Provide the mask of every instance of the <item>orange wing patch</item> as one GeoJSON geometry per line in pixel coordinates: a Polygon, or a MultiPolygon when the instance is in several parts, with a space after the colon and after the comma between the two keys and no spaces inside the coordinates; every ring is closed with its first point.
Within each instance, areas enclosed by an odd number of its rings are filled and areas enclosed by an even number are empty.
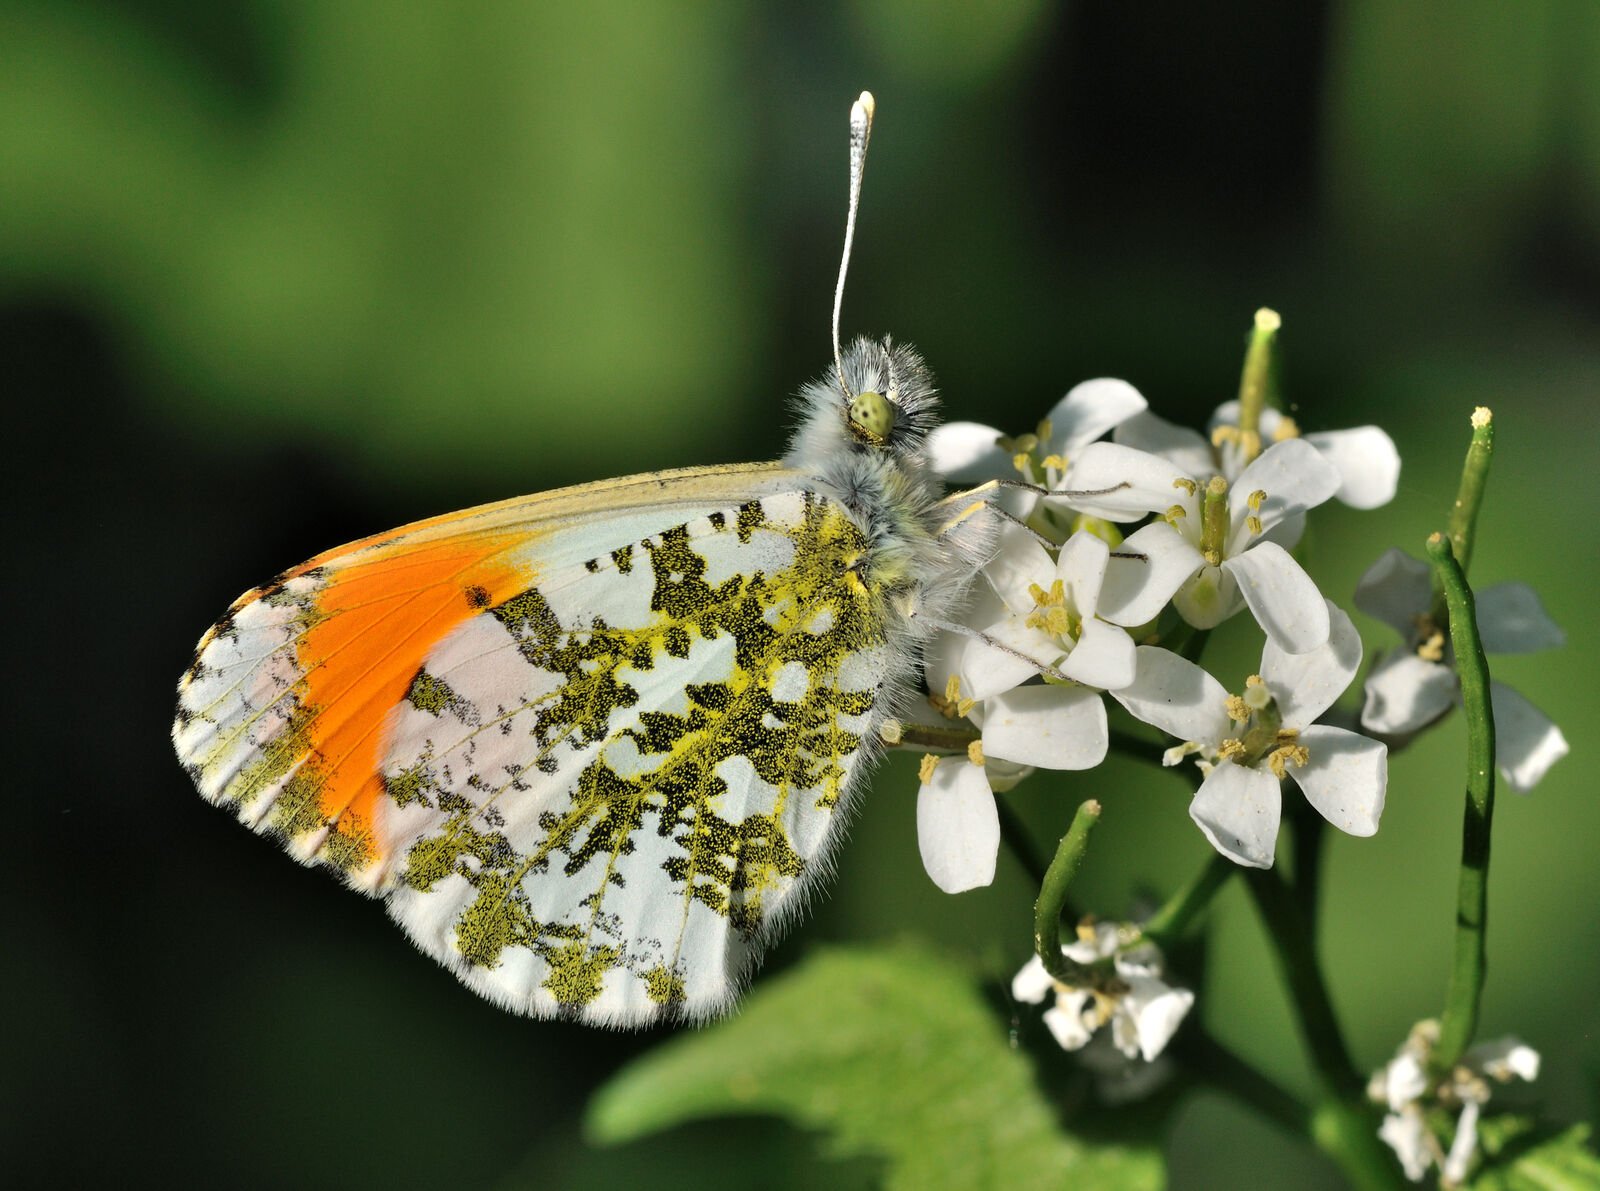
{"type": "Polygon", "coordinates": [[[379,768],[387,727],[431,649],[459,623],[531,586],[534,576],[508,559],[531,540],[526,528],[442,536],[415,530],[435,528],[440,519],[328,551],[237,600],[226,617],[205,636],[182,683],[173,741],[206,798],[233,806],[247,825],[280,834],[297,859],[331,864],[355,884],[364,884],[362,873],[384,874],[372,826],[382,788],[379,768]]]}

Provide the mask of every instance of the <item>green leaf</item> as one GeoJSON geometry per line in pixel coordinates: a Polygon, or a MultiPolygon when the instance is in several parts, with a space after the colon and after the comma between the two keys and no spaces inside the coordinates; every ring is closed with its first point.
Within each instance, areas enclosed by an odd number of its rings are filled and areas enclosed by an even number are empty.
{"type": "Polygon", "coordinates": [[[1468,1185],[1473,1191],[1588,1191],[1600,1185],[1600,1159],[1588,1145],[1589,1127],[1579,1123],[1558,1132],[1553,1128],[1539,1126],[1528,1118],[1508,1115],[1483,1120],[1479,1127],[1479,1138],[1485,1165],[1468,1185]]]}
{"type": "Polygon", "coordinates": [[[589,1105],[587,1126],[593,1140],[622,1143],[695,1119],[715,1115],[770,1113],[830,1135],[835,1153],[842,1156],[871,1155],[885,1160],[886,1188],[968,1188],[1007,1185],[1157,1188],[1164,1178],[1154,1147],[1094,1146],[1064,1134],[1037,1086],[1027,1058],[1009,1046],[999,1016],[980,996],[969,973],[913,944],[901,944],[885,950],[823,949],[797,968],[756,988],[738,1017],[667,1043],[619,1074],[589,1105]]]}

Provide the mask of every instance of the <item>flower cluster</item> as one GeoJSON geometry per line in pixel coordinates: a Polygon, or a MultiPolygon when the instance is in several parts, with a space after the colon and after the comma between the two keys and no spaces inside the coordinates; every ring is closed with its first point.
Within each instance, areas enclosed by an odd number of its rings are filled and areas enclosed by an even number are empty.
{"type": "Polygon", "coordinates": [[[1044,1023],[1063,1050],[1080,1051],[1099,1028],[1111,1024],[1113,1045],[1126,1057],[1152,1061],[1163,1051],[1195,1001],[1191,990],[1171,987],[1164,981],[1163,958],[1155,944],[1141,940],[1137,926],[1104,922],[1080,924],[1075,942],[1061,946],[1062,956],[1087,970],[1088,979],[1080,986],[1054,979],[1036,954],[1013,978],[1012,995],[1017,1001],[1037,1005],[1053,995],[1053,1003],[1043,1014],[1044,1023]]]}
{"type": "MultiPolygon", "coordinates": [[[[1528,586],[1511,582],[1460,595],[1493,427],[1487,410],[1477,410],[1462,490],[1434,569],[1392,549],[1365,574],[1353,596],[1356,607],[1397,630],[1402,644],[1379,655],[1365,678],[1364,705],[1335,706],[1357,679],[1365,651],[1352,617],[1318,588],[1298,552],[1310,512],[1333,499],[1359,511],[1382,507],[1396,494],[1400,459],[1391,438],[1375,426],[1305,435],[1291,418],[1265,405],[1266,350],[1278,319],[1261,311],[1238,400],[1217,408],[1206,436],[1161,420],[1128,383],[1094,380],[1072,389],[1033,433],[1012,437],[970,422],[935,430],[929,448],[931,464],[951,485],[984,484],[999,530],[966,610],[933,641],[925,656],[926,721],[903,725],[904,743],[925,748],[916,821],[924,867],[939,888],[953,894],[992,882],[1002,833],[997,798],[1037,769],[1093,770],[1116,744],[1170,767],[1194,764],[1189,816],[1221,859],[1252,870],[1274,866],[1286,778],[1324,821],[1353,837],[1377,832],[1387,796],[1389,755],[1465,699],[1451,643],[1450,610],[1471,609],[1485,652],[1523,653],[1561,645],[1564,637],[1528,586]],[[1258,666],[1229,688],[1198,662],[1210,630],[1246,610],[1264,638],[1258,666]],[[1111,728],[1110,711],[1152,727],[1170,739],[1166,746],[1111,728]]],[[[1055,957],[1066,886],[1100,806],[1085,801],[1040,886],[1034,955],[1011,982],[1016,1001],[1044,1005],[1043,1024],[1062,1049],[1088,1054],[1098,1093],[1109,1102],[1140,1094],[1165,1078],[1166,1048],[1195,1003],[1194,992],[1168,983],[1157,940],[1173,939],[1233,869],[1214,861],[1142,928],[1087,920],[1055,957]]],[[[1475,1160],[1480,1115],[1492,1082],[1534,1078],[1539,1056],[1513,1039],[1477,1046],[1445,1073],[1430,1064],[1440,1027],[1424,1022],[1371,1083],[1371,1096],[1388,1109],[1380,1133],[1414,1181],[1436,1167],[1445,1186],[1461,1183],[1475,1160]]],[[[1515,790],[1530,790],[1568,749],[1560,730],[1517,691],[1489,682],[1500,770],[1515,790]]],[[[1469,712],[1482,725],[1482,667],[1469,668],[1469,712]]],[[[1269,874],[1251,882],[1259,901],[1287,888],[1269,874]]],[[[1458,913],[1458,930],[1482,921],[1469,908],[1458,913]]]]}
{"type": "Polygon", "coordinates": [[[1442,1077],[1430,1074],[1429,1063],[1439,1036],[1439,1022],[1428,1020],[1417,1024],[1391,1061],[1373,1075],[1368,1087],[1368,1097],[1389,1109],[1378,1134],[1394,1150],[1408,1178],[1420,1182],[1432,1167],[1438,1167],[1442,1185],[1453,1186],[1465,1181],[1477,1149],[1477,1127],[1481,1112],[1491,1095],[1492,1083],[1537,1079],[1541,1060],[1538,1053],[1512,1036],[1472,1046],[1442,1077]]]}
{"type": "Polygon", "coordinates": [[[1325,598],[1293,554],[1310,510],[1336,497],[1360,509],[1383,504],[1395,491],[1399,459],[1388,436],[1375,427],[1303,437],[1288,417],[1262,409],[1245,430],[1238,401],[1218,408],[1209,440],[1155,417],[1131,385],[1096,379],[1069,391],[1034,434],[1013,438],[969,422],[937,429],[929,443],[933,466],[952,483],[1021,478],[1000,504],[1008,519],[959,631],[944,633],[929,652],[925,674],[935,709],[976,733],[966,752],[925,762],[918,808],[919,841],[927,871],[941,889],[954,893],[991,882],[1000,835],[993,797],[1035,768],[1085,770],[1101,764],[1110,744],[1105,696],[1178,741],[1165,755],[1168,765],[1193,757],[1202,778],[1189,813],[1216,850],[1243,865],[1268,868],[1274,860],[1282,779],[1290,776],[1329,822],[1356,836],[1376,831],[1386,789],[1386,745],[1346,729],[1317,722],[1355,677],[1363,651],[1347,614],[1325,598]],[[1234,693],[1174,649],[1247,608],[1267,637],[1260,668],[1234,693]]]}

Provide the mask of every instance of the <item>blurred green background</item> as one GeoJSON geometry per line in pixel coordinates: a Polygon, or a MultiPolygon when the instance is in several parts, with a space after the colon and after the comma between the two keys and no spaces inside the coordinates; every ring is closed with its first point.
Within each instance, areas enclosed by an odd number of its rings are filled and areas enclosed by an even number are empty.
{"type": "MultiPolygon", "coordinates": [[[[1285,316],[1285,390],[1307,430],[1382,421],[1406,459],[1398,499],[1381,513],[1330,512],[1314,526],[1315,572],[1337,600],[1388,544],[1412,550],[1445,518],[1473,405],[1492,405],[1501,436],[1473,577],[1532,581],[1571,636],[1566,650],[1498,667],[1563,726],[1575,751],[1530,798],[1503,795],[1496,830],[1486,1035],[1518,1031],[1547,1057],[1537,1092],[1554,1118],[1591,1117],[1600,1076],[1600,807],[1589,772],[1593,728],[1600,362],[1600,7],[1591,0],[1124,3],[512,4],[4,0],[0,7],[0,346],[8,408],[10,738],[22,758],[7,849],[0,1119],[7,1183],[160,1178],[237,1185],[801,1187],[836,1174],[819,1139],[763,1119],[699,1126],[616,1150],[590,1149],[577,1126],[588,1093],[655,1040],[506,1017],[417,954],[375,906],[294,865],[196,798],[165,743],[174,684],[198,635],[236,593],[325,546],[453,506],[642,469],[775,456],[785,442],[786,396],[828,362],[827,324],[843,214],[846,111],[862,86],[876,91],[879,115],[844,326],[916,342],[941,376],[950,415],[1026,430],[1072,382],[1126,376],[1169,418],[1196,422],[1232,391],[1251,312],[1268,303],[1285,316]]],[[[1442,998],[1452,922],[1464,735],[1458,718],[1394,761],[1384,829],[1374,840],[1331,839],[1323,952],[1359,1063],[1372,1067],[1442,998]]],[[[831,894],[769,960],[763,980],[825,941],[921,936],[1004,974],[1028,954],[1032,890],[1006,857],[994,887],[950,899],[922,876],[914,836],[914,766],[890,763],[863,804],[831,894]]],[[[1077,898],[1116,915],[1138,888],[1171,889],[1206,857],[1177,782],[1113,763],[1089,775],[1031,780],[1011,797],[1043,840],[1055,838],[1082,796],[1107,805],[1077,898]]],[[[1216,1034],[1299,1091],[1311,1084],[1251,908],[1235,888],[1220,901],[1199,1012],[1216,1034]]],[[[1182,1100],[1166,1143],[1174,1188],[1338,1184],[1332,1168],[1230,1103],[1200,1094],[1182,1100]]],[[[1231,685],[1249,669],[1257,643],[1237,621],[1213,659],[1231,685]]],[[[1045,1063],[1066,1063],[1027,1014],[1019,1032],[1045,1063]]]]}

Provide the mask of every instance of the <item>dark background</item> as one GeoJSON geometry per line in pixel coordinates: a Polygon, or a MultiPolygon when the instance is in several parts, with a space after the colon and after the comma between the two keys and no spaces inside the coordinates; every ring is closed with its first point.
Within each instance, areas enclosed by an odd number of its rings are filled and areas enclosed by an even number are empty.
{"type": "MultiPolygon", "coordinates": [[[[1600,1052],[1600,871],[1592,763],[1597,401],[1600,396],[1600,9],[1588,0],[1050,5],[1024,0],[938,12],[907,1],[806,7],[323,3],[26,2],[0,2],[0,354],[7,397],[7,650],[14,823],[5,836],[0,1122],[7,1182],[158,1178],[249,1185],[806,1185],[828,1173],[816,1139],[764,1120],[707,1125],[611,1152],[586,1148],[577,1123],[589,1091],[654,1040],[506,1017],[415,953],[377,907],[294,865],[195,797],[166,743],[174,683],[198,635],[238,592],[326,546],[454,506],[642,469],[775,456],[785,441],[785,396],[828,362],[827,323],[843,215],[846,111],[864,85],[880,107],[844,326],[918,343],[942,379],[950,415],[1027,430],[1069,385],[1092,375],[1126,376],[1169,418],[1197,423],[1233,390],[1251,312],[1267,303],[1285,316],[1285,392],[1307,430],[1382,421],[1406,459],[1397,500],[1376,514],[1333,510],[1314,526],[1314,574],[1341,603],[1382,548],[1420,545],[1446,515],[1473,405],[1492,405],[1501,437],[1473,577],[1532,581],[1572,638],[1565,651],[1497,666],[1564,726],[1574,752],[1530,798],[1502,797],[1496,832],[1486,1036],[1517,1031],[1545,1054],[1544,1105],[1557,1118],[1592,1116],[1600,1052]]],[[[1395,761],[1382,833],[1330,841],[1323,954],[1360,1063],[1381,1063],[1414,1020],[1438,1011],[1449,957],[1463,732],[1457,719],[1395,761]]],[[[1006,857],[993,888],[948,899],[922,876],[915,845],[912,766],[894,762],[865,801],[832,895],[770,960],[780,970],[821,941],[920,934],[1003,973],[1027,955],[1031,889],[1006,857]]],[[[1087,775],[1032,780],[1011,797],[1043,838],[1054,838],[1081,796],[1107,802],[1080,898],[1116,915],[1140,885],[1170,890],[1206,856],[1176,787],[1113,764],[1087,775]]],[[[1200,1012],[1215,1033],[1293,1087],[1311,1086],[1250,908],[1233,889],[1219,903],[1200,1012]]],[[[1174,1187],[1230,1187],[1246,1179],[1336,1186],[1331,1168],[1231,1105],[1203,1094],[1183,1101],[1168,1141],[1174,1187]]],[[[1230,684],[1250,669],[1256,642],[1237,622],[1214,660],[1230,684]]]]}

